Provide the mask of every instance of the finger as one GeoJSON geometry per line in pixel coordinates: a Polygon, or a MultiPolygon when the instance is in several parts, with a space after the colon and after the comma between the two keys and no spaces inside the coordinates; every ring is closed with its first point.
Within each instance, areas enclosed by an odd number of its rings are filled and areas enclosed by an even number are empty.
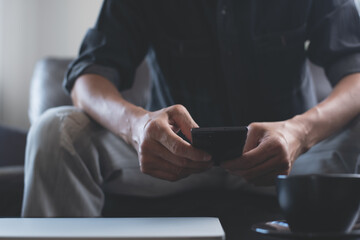
{"type": "Polygon", "coordinates": [[[284,159],[278,156],[276,156],[251,169],[250,169],[243,171],[239,171],[238,170],[237,175],[241,175],[243,177],[248,181],[251,182],[256,179],[275,171],[276,172],[281,171],[285,171],[289,169],[289,163],[284,159]]]}
{"type": "Polygon", "coordinates": [[[279,143],[273,139],[269,138],[263,141],[255,148],[243,154],[240,158],[226,162],[224,163],[223,167],[227,169],[234,170],[246,170],[254,167],[275,156],[284,152],[279,143]]]}
{"type": "Polygon", "coordinates": [[[175,181],[180,179],[186,176],[181,176],[179,175],[183,173],[182,172],[179,167],[176,166],[157,156],[149,155],[145,156],[142,159],[140,167],[141,172],[148,175],[158,178],[170,181],[175,181]]]}
{"type": "Polygon", "coordinates": [[[243,153],[245,153],[255,148],[259,145],[259,143],[261,136],[256,130],[257,130],[255,126],[254,128],[254,124],[250,124],[248,127],[248,129],[247,138],[243,149],[243,153]]]}
{"type": "Polygon", "coordinates": [[[252,168],[263,163],[264,162],[273,156],[266,154],[262,152],[258,152],[260,153],[248,155],[250,154],[244,154],[240,157],[236,159],[227,161],[222,164],[222,167],[230,171],[244,171],[252,168]]]}
{"type": "Polygon", "coordinates": [[[155,155],[179,167],[193,169],[206,170],[212,167],[214,162],[210,161],[205,162],[201,161],[193,161],[189,159],[175,155],[168,150],[168,149],[158,142],[154,140],[149,140],[150,142],[151,143],[143,144],[142,149],[144,153],[147,153],[155,155]]]}
{"type": "Polygon", "coordinates": [[[190,142],[192,142],[191,131],[192,128],[196,128],[200,127],[198,125],[193,119],[185,107],[181,105],[175,105],[170,108],[169,109],[169,113],[170,119],[174,121],[175,125],[180,128],[181,131],[190,142]]]}
{"type": "Polygon", "coordinates": [[[195,148],[191,146],[191,145],[176,134],[169,127],[165,127],[160,130],[162,131],[156,131],[158,132],[152,134],[154,137],[154,139],[161,143],[161,144],[169,150],[172,154],[195,161],[206,161],[206,162],[211,160],[211,155],[210,155],[204,151],[195,148]]]}
{"type": "Polygon", "coordinates": [[[150,175],[157,178],[164,179],[170,181],[176,181],[186,177],[192,174],[198,173],[203,171],[204,170],[195,169],[183,168],[176,166],[165,160],[159,157],[155,156],[147,156],[142,162],[141,167],[141,171],[145,174],[150,175]]]}
{"type": "Polygon", "coordinates": [[[274,170],[273,163],[272,164],[273,159],[270,159],[263,162],[263,163],[250,169],[230,169],[228,170],[230,174],[237,175],[242,177],[247,181],[251,181],[251,180],[256,178],[257,177],[265,174],[274,170]]]}

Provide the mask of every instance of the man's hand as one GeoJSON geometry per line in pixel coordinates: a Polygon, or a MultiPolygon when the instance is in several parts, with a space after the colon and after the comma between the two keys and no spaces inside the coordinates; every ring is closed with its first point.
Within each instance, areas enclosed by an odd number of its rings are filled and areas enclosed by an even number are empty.
{"type": "Polygon", "coordinates": [[[180,130],[187,138],[191,140],[190,129],[198,126],[191,117],[186,108],[181,105],[176,105],[154,112],[150,112],[146,114],[138,121],[133,128],[133,146],[137,149],[139,157],[141,171],[146,174],[159,178],[171,181],[175,181],[186,177],[194,173],[198,173],[209,169],[212,165],[211,156],[203,151],[196,149],[176,134],[180,130]]]}
{"type": "Polygon", "coordinates": [[[138,151],[141,171],[149,175],[159,178],[171,181],[175,181],[194,173],[204,171],[212,166],[211,156],[204,152],[194,148],[187,142],[177,135],[176,132],[180,131],[189,139],[191,139],[190,129],[194,127],[198,127],[184,106],[178,105],[173,106],[154,112],[149,112],[126,101],[121,95],[113,84],[106,79],[98,75],[92,74],[84,74],[76,82],[72,92],[72,97],[74,104],[84,110],[99,123],[117,135],[121,137],[138,151]]]}
{"type": "Polygon", "coordinates": [[[247,181],[256,185],[272,185],[277,175],[284,174],[288,175],[295,160],[300,154],[306,150],[303,143],[305,136],[303,131],[301,131],[301,125],[292,120],[282,122],[266,123],[253,123],[249,125],[248,136],[244,148],[242,157],[222,163],[222,167],[228,170],[231,174],[238,175],[246,179],[247,181]]]}

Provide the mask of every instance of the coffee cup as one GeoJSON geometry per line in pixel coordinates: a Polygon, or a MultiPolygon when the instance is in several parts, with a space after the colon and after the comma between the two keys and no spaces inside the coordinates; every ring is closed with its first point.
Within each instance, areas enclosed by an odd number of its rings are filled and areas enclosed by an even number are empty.
{"type": "Polygon", "coordinates": [[[299,175],[289,176],[279,175],[276,181],[279,205],[292,232],[301,233],[318,233],[341,232],[345,233],[351,231],[357,219],[360,206],[360,174],[316,174],[314,175],[299,175]]]}

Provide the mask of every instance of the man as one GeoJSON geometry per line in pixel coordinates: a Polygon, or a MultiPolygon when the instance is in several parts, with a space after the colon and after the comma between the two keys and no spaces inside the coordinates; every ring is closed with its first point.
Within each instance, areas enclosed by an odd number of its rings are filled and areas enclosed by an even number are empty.
{"type": "Polygon", "coordinates": [[[360,39],[359,16],[353,1],[320,0],[274,1],[254,1],[208,0],[204,1],[106,0],[95,27],[89,30],[82,45],[79,56],[70,67],[64,83],[76,106],[49,110],[31,129],[27,148],[23,216],[100,216],[104,200],[103,191],[140,196],[162,196],[205,187],[240,189],[250,185],[272,185],[278,174],[322,172],[354,172],[359,151],[359,123],[353,120],[360,114],[360,39]],[[180,132],[191,141],[190,129],[199,126],[235,126],[248,125],[248,137],[241,157],[225,162],[219,167],[214,167],[209,154],[193,147],[176,133],[180,132]],[[153,72],[152,97],[147,110],[125,100],[119,91],[131,88],[135,70],[148,51],[153,72]],[[334,88],[331,94],[322,102],[317,105],[305,61],[306,57],[323,67],[334,88]]]}

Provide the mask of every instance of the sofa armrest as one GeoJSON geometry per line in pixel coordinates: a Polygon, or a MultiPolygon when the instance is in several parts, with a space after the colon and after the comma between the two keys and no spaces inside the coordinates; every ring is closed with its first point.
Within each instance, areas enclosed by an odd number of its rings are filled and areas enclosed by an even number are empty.
{"type": "Polygon", "coordinates": [[[27,135],[25,131],[20,130],[2,126],[0,126],[0,167],[7,166],[19,165],[23,165],[24,163],[26,140],[27,135]]]}
{"type": "Polygon", "coordinates": [[[23,166],[10,166],[6,167],[0,167],[0,217],[20,217],[21,212],[22,200],[23,196],[24,176],[24,170],[23,166]]]}
{"type": "Polygon", "coordinates": [[[48,109],[54,107],[66,105],[72,105],[71,99],[65,92],[62,87],[62,83],[66,69],[72,59],[45,58],[41,60],[36,64],[35,68],[31,82],[30,89],[30,95],[29,108],[28,112],[30,121],[31,124],[35,122],[42,113],[48,109]]]}
{"type": "MultiPolygon", "coordinates": [[[[72,102],[70,96],[66,94],[62,87],[62,83],[67,69],[72,59],[53,58],[49,57],[41,60],[37,63],[31,80],[30,89],[29,109],[28,112],[31,125],[40,117],[43,112],[50,108],[61,106],[72,105],[72,102]]],[[[132,88],[122,92],[123,97],[134,104],[140,106],[145,107],[150,96],[150,72],[147,61],[144,59],[137,69],[134,82],[132,88]]]]}

